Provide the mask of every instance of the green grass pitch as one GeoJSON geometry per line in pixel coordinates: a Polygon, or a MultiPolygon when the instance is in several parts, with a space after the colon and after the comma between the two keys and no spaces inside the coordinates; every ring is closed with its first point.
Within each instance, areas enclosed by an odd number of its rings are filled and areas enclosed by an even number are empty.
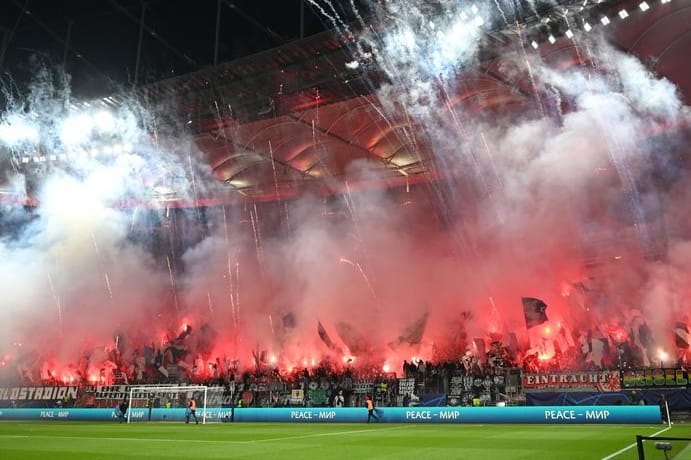
{"type": "MultiPolygon", "coordinates": [[[[140,422],[129,424],[93,422],[47,422],[5,421],[0,423],[0,460],[50,459],[55,460],[91,460],[130,459],[163,460],[186,459],[263,459],[278,460],[315,459],[354,460],[369,459],[414,460],[479,459],[528,460],[561,459],[638,459],[634,441],[637,434],[645,436],[691,437],[691,425],[658,426],[628,425],[559,425],[371,424],[218,423],[202,425],[165,422],[140,422]]],[[[691,460],[691,448],[688,443],[674,442],[670,458],[691,460]]],[[[664,452],[654,449],[654,441],[646,444],[646,459],[664,459],[664,452]]]]}

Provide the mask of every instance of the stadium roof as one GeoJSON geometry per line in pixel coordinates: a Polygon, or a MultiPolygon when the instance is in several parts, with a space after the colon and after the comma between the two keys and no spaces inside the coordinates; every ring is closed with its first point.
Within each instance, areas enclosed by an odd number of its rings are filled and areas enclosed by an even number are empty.
{"type": "MultiPolygon", "coordinates": [[[[428,181],[450,172],[437,169],[425,132],[405,110],[385,110],[376,92],[387,78],[374,62],[354,62],[352,36],[325,30],[300,40],[280,40],[272,26],[264,26],[235,3],[225,1],[247,26],[265,37],[261,44],[244,51],[264,50],[237,58],[243,53],[227,54],[234,59],[217,65],[199,66],[199,59],[182,51],[153,29],[145,29],[160,46],[195,70],[184,75],[117,90],[100,99],[102,105],[116,107],[137,100],[186,126],[217,178],[228,187],[234,198],[262,200],[293,196],[308,190],[328,194],[343,188],[353,164],[367,163],[368,177],[348,186],[379,187],[401,186],[428,181]]],[[[528,65],[519,72],[500,65],[499,54],[508,50],[540,54],[544,61],[561,70],[588,63],[587,53],[571,35],[571,28],[578,33],[605,33],[616,47],[641,58],[650,71],[675,83],[685,103],[691,101],[691,73],[687,69],[687,53],[691,46],[691,2],[683,0],[625,1],[585,1],[549,2],[539,13],[512,18],[521,22],[493,28],[483,37],[478,60],[454,75],[453,94],[445,94],[445,104],[438,110],[484,117],[505,116],[518,113],[535,114],[545,110],[542,96],[532,83],[528,65]]],[[[134,2],[110,0],[111,8],[132,22],[129,40],[136,36],[141,8],[134,2]]],[[[199,31],[197,2],[189,2],[189,11],[197,11],[180,33],[193,35],[199,31]]],[[[311,13],[312,30],[321,31],[325,27],[311,13]]],[[[61,43],[65,49],[75,53],[77,44],[61,43]]],[[[160,2],[150,2],[153,10],[166,10],[160,2]]],[[[171,27],[159,18],[155,29],[171,27]]],[[[206,24],[214,11],[205,11],[206,24]]],[[[97,18],[99,13],[92,8],[89,14],[97,18]]]]}

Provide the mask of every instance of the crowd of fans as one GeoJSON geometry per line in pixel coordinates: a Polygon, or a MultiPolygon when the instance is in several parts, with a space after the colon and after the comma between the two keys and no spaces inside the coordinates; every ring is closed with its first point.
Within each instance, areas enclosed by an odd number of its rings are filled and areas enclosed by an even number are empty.
{"type": "MultiPolygon", "coordinates": [[[[190,383],[228,385],[243,384],[248,386],[255,381],[281,382],[285,388],[297,388],[309,380],[333,379],[335,388],[343,385],[341,381],[351,379],[414,378],[428,391],[445,392],[448,388],[448,379],[454,375],[488,376],[496,374],[499,369],[517,368],[526,373],[587,371],[601,369],[637,369],[649,366],[645,352],[631,340],[617,342],[592,338],[561,346],[555,341],[548,355],[541,349],[530,349],[522,353],[497,341],[492,342],[487,350],[467,349],[454,358],[434,361],[426,360],[404,361],[400,370],[384,371],[379,363],[350,362],[344,363],[325,358],[315,366],[284,369],[268,364],[258,357],[248,366],[226,356],[216,357],[205,356],[187,345],[186,341],[191,332],[189,327],[173,340],[158,347],[152,344],[122,352],[120,346],[114,346],[96,353],[84,354],[77,363],[58,370],[50,360],[30,355],[14,363],[6,363],[0,369],[0,383],[4,385],[16,384],[27,385],[86,385],[190,383]]],[[[685,365],[686,354],[679,353],[679,363],[670,360],[668,366],[685,365]]],[[[654,366],[660,367],[657,361],[654,366]]]]}

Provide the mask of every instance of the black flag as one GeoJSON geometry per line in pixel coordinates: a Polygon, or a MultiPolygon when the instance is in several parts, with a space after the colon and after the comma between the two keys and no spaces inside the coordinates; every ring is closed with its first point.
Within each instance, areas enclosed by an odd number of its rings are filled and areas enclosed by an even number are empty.
{"type": "Polygon", "coordinates": [[[394,341],[388,344],[394,351],[399,345],[405,343],[411,345],[418,345],[421,343],[429,315],[426,311],[422,316],[410,324],[403,330],[401,335],[394,341]]]}
{"type": "Polygon", "coordinates": [[[676,346],[681,349],[689,349],[689,333],[688,326],[683,322],[677,322],[675,329],[676,342],[676,346]]]}
{"type": "Polygon", "coordinates": [[[369,346],[364,336],[350,324],[345,322],[339,322],[334,326],[341,340],[348,348],[350,352],[355,355],[365,354],[369,346]]]}
{"type": "Polygon", "coordinates": [[[546,310],[547,306],[542,300],[536,298],[524,297],[523,296],[522,301],[525,319],[527,328],[531,328],[542,324],[548,320],[545,310],[546,310]]]}
{"type": "Polygon", "coordinates": [[[283,327],[286,329],[291,329],[295,328],[296,324],[296,321],[295,316],[292,312],[286,313],[288,314],[283,315],[282,319],[283,327]]]}
{"type": "Polygon", "coordinates": [[[342,353],[341,349],[331,339],[320,321],[318,323],[318,334],[320,338],[323,342],[329,349],[337,352],[342,353]]]}
{"type": "Polygon", "coordinates": [[[422,316],[412,323],[404,330],[402,335],[398,339],[402,342],[406,342],[410,344],[420,344],[424,333],[429,315],[426,311],[422,316]]]}
{"type": "Polygon", "coordinates": [[[262,363],[266,363],[267,351],[265,350],[261,350],[260,352],[257,348],[257,350],[252,350],[252,353],[255,363],[256,370],[260,368],[262,363]]]}

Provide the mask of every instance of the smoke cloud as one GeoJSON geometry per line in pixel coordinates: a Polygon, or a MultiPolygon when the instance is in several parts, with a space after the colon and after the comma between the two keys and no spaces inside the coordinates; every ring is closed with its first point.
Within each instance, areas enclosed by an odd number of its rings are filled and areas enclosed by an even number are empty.
{"type": "MultiPolygon", "coordinates": [[[[145,346],[170,344],[189,324],[189,359],[225,357],[251,369],[256,355],[266,352],[285,370],[314,364],[327,357],[340,362],[335,350],[368,364],[397,366],[413,355],[428,359],[456,359],[473,341],[515,333],[527,349],[531,340],[525,327],[521,297],[535,297],[545,301],[550,324],[574,336],[586,330],[626,327],[638,313],[647,318],[658,346],[672,350],[674,320],[688,310],[689,234],[687,165],[681,155],[679,134],[659,127],[684,125],[690,118],[672,83],[651,75],[639,61],[612,48],[601,36],[578,37],[577,45],[589,51],[586,63],[562,70],[519,48],[497,57],[499,68],[515,80],[532,81],[534,92],[522,109],[495,107],[496,116],[471,110],[457,94],[465,90],[463,78],[478,58],[478,38],[505,13],[498,7],[468,13],[450,5],[432,20],[419,1],[373,7],[377,33],[361,32],[353,51],[354,62],[374,62],[388,79],[376,91],[383,113],[391,119],[405,118],[430,147],[430,165],[443,179],[404,189],[346,189],[331,197],[303,196],[288,201],[190,209],[168,207],[170,196],[188,199],[222,193],[192,141],[137,105],[106,115],[90,107],[73,110],[67,89],[53,90],[52,79],[40,78],[22,106],[10,108],[0,120],[3,157],[13,158],[17,173],[8,175],[3,190],[26,193],[38,206],[2,205],[0,252],[0,351],[7,363],[39,360],[61,370],[85,358],[99,362],[113,347],[130,354],[145,346]],[[336,346],[326,348],[317,331],[320,324],[336,346]],[[405,336],[417,337],[417,326],[424,329],[420,343],[405,343],[405,336]],[[67,155],[60,168],[49,157],[67,155]],[[43,154],[33,152],[39,137],[43,154]],[[75,114],[86,117],[64,125],[75,114]]],[[[373,177],[366,164],[352,164],[346,180],[353,184],[373,177]]],[[[344,34],[351,32],[323,2],[319,4],[344,34]]]]}

